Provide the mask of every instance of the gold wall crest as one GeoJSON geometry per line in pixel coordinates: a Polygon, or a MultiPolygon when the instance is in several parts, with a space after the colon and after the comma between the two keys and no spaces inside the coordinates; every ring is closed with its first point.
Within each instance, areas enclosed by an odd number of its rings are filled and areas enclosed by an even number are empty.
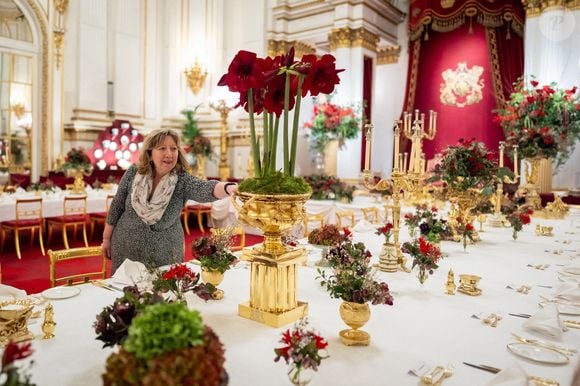
{"type": "Polygon", "coordinates": [[[484,86],[484,80],[480,78],[483,73],[483,67],[476,65],[468,69],[466,62],[458,62],[456,70],[448,69],[443,71],[441,75],[444,81],[440,86],[440,99],[443,104],[462,108],[468,105],[476,104],[482,100],[482,90],[484,86]]]}

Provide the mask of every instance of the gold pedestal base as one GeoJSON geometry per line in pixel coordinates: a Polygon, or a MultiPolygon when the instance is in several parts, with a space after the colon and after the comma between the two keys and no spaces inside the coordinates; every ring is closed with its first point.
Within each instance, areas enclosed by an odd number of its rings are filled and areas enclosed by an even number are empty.
{"type": "Polygon", "coordinates": [[[381,271],[390,273],[397,272],[399,267],[399,260],[397,254],[397,250],[394,245],[395,244],[384,244],[382,250],[380,254],[379,261],[378,265],[375,266],[381,271]]]}
{"type": "Polygon", "coordinates": [[[293,322],[307,315],[307,303],[297,301],[297,266],[306,260],[306,250],[302,247],[296,247],[272,248],[268,251],[264,243],[243,250],[241,260],[249,261],[251,265],[250,301],[239,305],[238,312],[240,316],[274,327],[280,327],[293,322]]]}
{"type": "Polygon", "coordinates": [[[348,346],[358,345],[363,346],[368,346],[370,343],[370,335],[366,332],[361,330],[355,329],[346,329],[340,331],[339,335],[342,343],[348,346]]]}
{"type": "Polygon", "coordinates": [[[238,305],[238,312],[239,316],[264,324],[277,328],[291,323],[307,315],[308,311],[308,303],[299,301],[297,306],[291,310],[278,313],[266,311],[251,307],[249,301],[238,305]]]}

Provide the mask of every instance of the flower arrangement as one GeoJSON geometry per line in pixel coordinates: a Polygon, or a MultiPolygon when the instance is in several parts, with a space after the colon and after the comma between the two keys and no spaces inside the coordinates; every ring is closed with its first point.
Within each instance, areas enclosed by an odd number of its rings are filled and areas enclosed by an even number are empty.
{"type": "Polygon", "coordinates": [[[185,151],[197,156],[200,155],[208,159],[211,159],[213,155],[213,148],[210,140],[202,135],[198,127],[198,122],[195,116],[196,112],[200,105],[198,105],[193,110],[187,109],[182,110],[181,113],[185,116],[186,120],[183,131],[184,147],[185,151]]]}
{"type": "Polygon", "coordinates": [[[556,83],[540,86],[538,81],[532,78],[529,83],[522,79],[518,80],[505,108],[497,111],[496,121],[500,123],[505,132],[508,145],[517,146],[519,154],[526,158],[538,157],[556,159],[557,166],[562,165],[568,158],[580,136],[580,98],[577,94],[577,86],[567,89],[558,89],[556,83]]]}
{"type": "Polygon", "coordinates": [[[504,176],[514,176],[506,167],[498,167],[497,161],[492,152],[488,151],[483,143],[473,140],[468,140],[460,139],[456,145],[447,147],[443,152],[441,162],[436,165],[433,172],[433,176],[429,178],[429,182],[440,181],[444,181],[453,192],[464,192],[470,189],[477,188],[482,189],[482,195],[487,196],[492,193],[498,178],[503,179],[504,176]]]}
{"type": "Polygon", "coordinates": [[[347,184],[336,177],[324,175],[311,175],[303,177],[308,185],[310,185],[312,192],[311,199],[318,200],[335,200],[340,201],[344,200],[350,202],[353,200],[353,195],[356,188],[355,186],[347,184]]]}
{"type": "Polygon", "coordinates": [[[440,249],[431,243],[430,243],[423,237],[419,237],[419,238],[410,242],[404,242],[401,248],[402,252],[410,254],[413,258],[412,268],[418,265],[419,269],[418,278],[421,284],[425,282],[429,274],[433,274],[434,270],[438,268],[437,264],[441,257],[440,249]]]}
{"type": "Polygon", "coordinates": [[[456,230],[461,238],[465,252],[467,245],[468,241],[474,242],[474,235],[475,229],[471,222],[466,222],[460,215],[456,219],[456,230]]]}
{"type": "Polygon", "coordinates": [[[374,233],[378,235],[383,235],[385,238],[385,243],[390,243],[390,238],[393,232],[393,224],[391,223],[387,223],[383,226],[376,229],[378,230],[374,233]]]}
{"type": "Polygon", "coordinates": [[[179,302],[185,300],[185,293],[192,291],[198,296],[204,300],[212,299],[212,295],[215,290],[213,285],[206,283],[199,284],[200,275],[192,271],[187,265],[182,263],[171,266],[169,270],[162,272],[158,270],[153,270],[153,278],[152,284],[154,292],[171,293],[173,299],[179,302]]]}
{"type": "Polygon", "coordinates": [[[242,50],[238,52],[228,67],[228,72],[222,76],[218,85],[228,87],[230,91],[239,93],[240,98],[238,105],[243,107],[249,114],[250,138],[256,178],[244,180],[239,187],[239,191],[254,193],[273,194],[307,194],[312,190],[302,179],[295,177],[296,157],[301,99],[309,93],[313,96],[323,93],[332,93],[340,80],[337,74],[343,70],[337,70],[334,56],[326,54],[318,58],[315,54],[304,55],[300,61],[294,61],[294,47],[288,53],[274,57],[258,58],[255,53],[242,50]],[[254,118],[256,114],[262,114],[264,124],[263,151],[261,152],[255,128],[254,118]],[[278,168],[276,164],[280,121],[283,116],[282,136],[283,158],[282,172],[277,172],[278,168]],[[293,125],[290,131],[290,113],[293,109],[293,125]]]}
{"type": "Polygon", "coordinates": [[[121,345],[127,337],[129,328],[134,318],[148,306],[164,301],[160,296],[150,292],[142,292],[138,290],[137,286],[123,288],[123,296],[116,299],[113,304],[104,308],[97,316],[93,327],[97,335],[97,339],[104,343],[103,348],[108,347],[113,347],[117,345],[121,345]]]}
{"type": "Polygon", "coordinates": [[[336,225],[332,224],[326,224],[321,227],[314,229],[308,236],[308,241],[310,244],[326,246],[334,246],[340,244],[344,240],[350,236],[350,232],[347,228],[343,228],[344,232],[345,233],[341,234],[340,230],[336,225]]]}
{"type": "Polygon", "coordinates": [[[39,191],[55,192],[56,190],[56,186],[52,180],[48,179],[47,178],[46,182],[40,182],[34,183],[29,185],[26,190],[29,191],[34,191],[41,192],[39,191]]]}
{"type": "MultiPolygon", "coordinates": [[[[20,368],[16,366],[16,361],[30,357],[33,352],[31,342],[17,343],[10,340],[4,349],[2,356],[2,367],[0,373],[0,381],[2,385],[9,386],[35,386],[35,383],[31,382],[31,375],[27,372],[22,372],[20,368]]],[[[30,366],[34,363],[31,361],[30,366]]]]}
{"type": "Polygon", "coordinates": [[[106,372],[103,376],[103,385],[135,385],[150,384],[216,386],[221,385],[227,377],[223,367],[225,359],[223,347],[216,334],[209,327],[205,326],[199,312],[188,310],[186,305],[179,303],[159,303],[147,307],[134,319],[129,328],[128,335],[119,351],[110,355],[106,364],[106,372]]]}
{"type": "Polygon", "coordinates": [[[326,353],[327,341],[321,336],[315,332],[308,329],[308,320],[304,318],[295,324],[293,328],[282,333],[282,336],[279,342],[284,346],[274,349],[276,356],[274,360],[276,363],[281,359],[285,360],[286,364],[290,364],[289,376],[292,383],[296,385],[300,384],[302,371],[310,369],[317,372],[322,360],[329,357],[326,353]]]}
{"type": "Polygon", "coordinates": [[[512,228],[512,239],[516,240],[519,232],[523,229],[523,225],[527,225],[531,223],[531,217],[530,217],[533,213],[533,209],[529,206],[523,205],[510,212],[506,217],[510,224],[512,228]]]}
{"type": "Polygon", "coordinates": [[[192,251],[193,257],[199,261],[202,268],[211,271],[217,271],[222,274],[238,262],[238,259],[231,253],[229,249],[231,237],[231,229],[230,231],[214,233],[210,236],[203,236],[194,241],[192,245],[192,251]]]}
{"type": "Polygon", "coordinates": [[[314,106],[312,121],[304,124],[304,128],[309,129],[308,135],[311,137],[311,147],[319,152],[323,152],[329,142],[333,140],[338,140],[339,148],[343,148],[345,140],[356,138],[359,131],[361,122],[357,112],[353,107],[342,107],[329,102],[325,102],[314,106]]]}
{"type": "Polygon", "coordinates": [[[318,268],[318,275],[317,279],[321,280],[321,286],[327,290],[332,298],[339,298],[344,301],[357,303],[361,304],[369,302],[375,305],[380,304],[393,305],[393,300],[387,283],[375,280],[370,263],[371,254],[365,247],[363,243],[353,243],[349,239],[337,246],[330,249],[327,256],[330,266],[334,271],[331,275],[327,275],[324,271],[318,268]]]}
{"type": "Polygon", "coordinates": [[[70,169],[80,169],[85,171],[89,171],[93,168],[90,160],[88,156],[82,148],[76,149],[78,148],[72,148],[66,155],[64,164],[62,165],[62,169],[66,171],[70,169]]]}
{"type": "Polygon", "coordinates": [[[430,207],[424,204],[416,207],[416,215],[420,218],[418,226],[421,235],[425,237],[428,242],[435,243],[439,243],[441,240],[450,235],[450,230],[446,221],[438,218],[438,207],[430,207]]]}

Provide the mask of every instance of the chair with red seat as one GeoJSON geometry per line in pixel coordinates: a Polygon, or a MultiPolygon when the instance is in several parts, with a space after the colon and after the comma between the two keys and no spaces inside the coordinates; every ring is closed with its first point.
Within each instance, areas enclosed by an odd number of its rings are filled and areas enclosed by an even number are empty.
{"type": "Polygon", "coordinates": [[[203,225],[203,214],[206,214],[208,218],[208,225],[210,225],[211,220],[212,206],[209,204],[191,204],[184,207],[183,212],[183,220],[186,233],[189,235],[190,233],[188,222],[189,216],[191,213],[196,214],[198,225],[202,233],[205,231],[203,225]]]}
{"type": "Polygon", "coordinates": [[[30,230],[31,234],[31,244],[33,240],[35,231],[38,230],[42,255],[44,256],[45,252],[43,242],[43,236],[44,222],[42,214],[42,198],[33,198],[29,199],[16,199],[16,220],[5,221],[0,224],[0,250],[3,250],[6,236],[6,232],[13,232],[15,241],[16,252],[19,259],[21,259],[21,255],[19,237],[19,232],[26,230],[30,230]]]}
{"type": "Polygon", "coordinates": [[[63,241],[66,249],[70,249],[67,234],[67,227],[73,227],[75,238],[78,225],[82,226],[85,246],[88,247],[87,232],[86,233],[87,217],[86,211],[87,205],[87,195],[81,195],[79,196],[65,196],[63,207],[64,205],[63,215],[46,219],[48,227],[48,243],[52,238],[52,234],[54,226],[60,226],[62,230],[63,241]]]}
{"type": "Polygon", "coordinates": [[[92,241],[95,227],[96,224],[101,224],[104,226],[107,217],[111,202],[115,196],[108,194],[105,203],[106,208],[106,212],[90,213],[89,215],[90,229],[90,233],[89,237],[92,241]]]}

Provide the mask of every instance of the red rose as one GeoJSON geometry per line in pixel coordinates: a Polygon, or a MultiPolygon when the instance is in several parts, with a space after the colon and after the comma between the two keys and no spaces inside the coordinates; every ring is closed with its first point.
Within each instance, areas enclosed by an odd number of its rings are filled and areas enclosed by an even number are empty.
{"type": "Polygon", "coordinates": [[[466,224],[466,230],[468,231],[472,231],[474,230],[474,226],[470,223],[466,224]]]}
{"type": "Polygon", "coordinates": [[[534,87],[534,88],[538,86],[539,83],[537,82],[539,81],[533,80],[529,83],[531,83],[532,87],[534,87]]]}

